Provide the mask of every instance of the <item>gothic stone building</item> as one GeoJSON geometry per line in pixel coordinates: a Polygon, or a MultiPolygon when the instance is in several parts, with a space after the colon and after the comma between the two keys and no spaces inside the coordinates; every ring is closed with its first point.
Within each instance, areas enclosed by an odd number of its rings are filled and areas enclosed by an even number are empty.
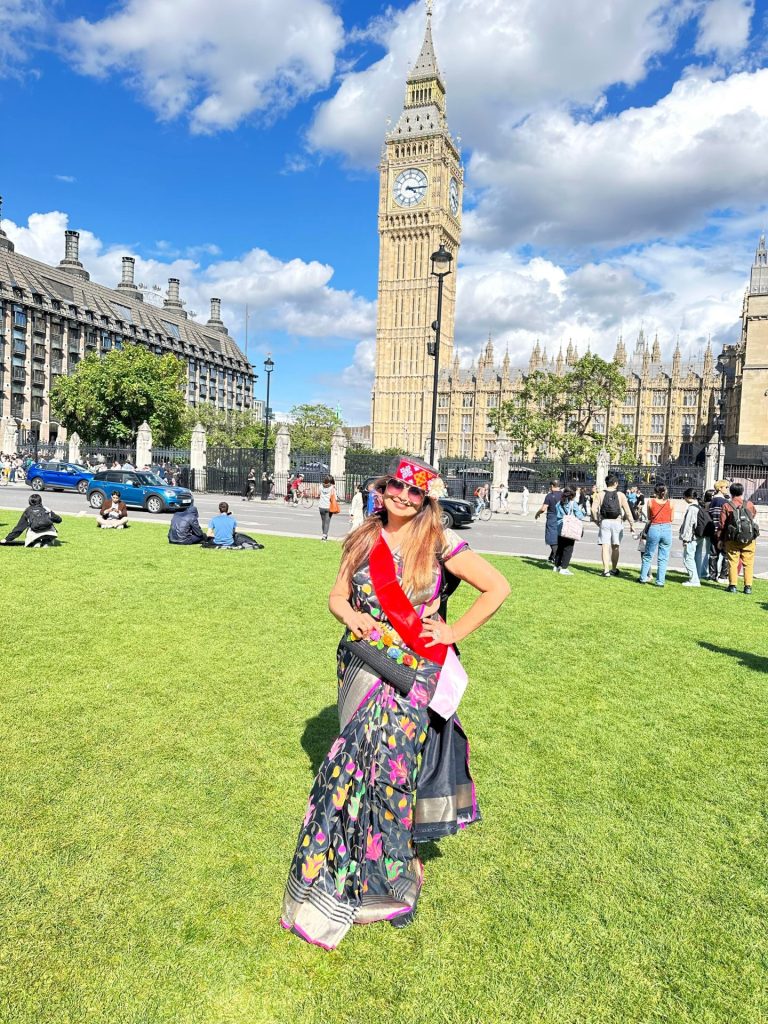
{"type": "Polygon", "coordinates": [[[211,317],[204,326],[188,319],[179,296],[179,279],[170,279],[163,308],[144,302],[143,295],[134,282],[134,258],[123,257],[121,281],[115,289],[93,283],[79,259],[79,232],[66,231],[64,258],[56,268],[18,254],[0,227],[0,418],[13,417],[21,428],[43,441],[65,440],[66,430],[50,415],[49,390],[60,375],[71,373],[81,359],[92,352],[105,353],[129,344],[141,344],[160,356],[173,353],[185,362],[189,371],[184,394],[189,406],[208,403],[221,410],[243,410],[253,407],[254,370],[229,335],[220,315],[220,299],[211,299],[211,317]]]}
{"type": "Polygon", "coordinates": [[[765,463],[768,459],[768,253],[765,236],[761,235],[751,271],[750,282],[743,301],[741,335],[736,344],[725,347],[720,359],[720,366],[723,376],[723,404],[722,417],[728,462],[742,462],[765,463]]]}
{"type": "MultiPolygon", "coordinates": [[[[408,75],[404,106],[398,122],[386,135],[381,161],[378,221],[380,244],[375,380],[372,396],[371,445],[376,449],[399,447],[418,454],[428,451],[431,430],[433,362],[426,352],[437,303],[437,282],[431,274],[430,255],[442,242],[454,257],[454,271],[445,279],[439,359],[441,370],[439,385],[435,448],[443,456],[488,457],[495,439],[488,414],[521,388],[523,371],[511,367],[508,355],[497,365],[491,341],[473,367],[462,370],[454,353],[456,257],[460,246],[463,174],[458,147],[448,131],[444,83],[435,57],[429,13],[420,56],[408,75]]],[[[626,401],[610,411],[611,424],[622,424],[635,434],[638,460],[654,462],[670,457],[694,459],[709,438],[716,411],[714,402],[719,384],[709,348],[701,365],[683,365],[679,348],[668,365],[662,362],[658,339],[650,348],[642,332],[630,359],[621,340],[615,352],[629,383],[626,401]]],[[[578,357],[574,348],[550,360],[536,345],[527,370],[561,372],[578,357]]]]}

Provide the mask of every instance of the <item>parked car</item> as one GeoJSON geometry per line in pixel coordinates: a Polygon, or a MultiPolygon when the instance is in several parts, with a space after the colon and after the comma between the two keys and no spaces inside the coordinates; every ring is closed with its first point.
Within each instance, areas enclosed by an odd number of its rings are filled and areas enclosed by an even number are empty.
{"type": "Polygon", "coordinates": [[[122,501],[129,507],[144,509],[152,513],[177,510],[191,505],[194,499],[191,491],[185,488],[169,486],[151,472],[143,471],[109,470],[94,476],[87,486],[87,500],[91,507],[99,509],[112,492],[117,491],[122,501]]]}
{"type": "MultiPolygon", "coordinates": [[[[447,529],[457,526],[469,526],[477,517],[477,511],[474,503],[462,499],[445,496],[437,498],[441,513],[441,520],[443,527],[447,529]]],[[[365,492],[370,483],[381,478],[377,476],[372,476],[363,481],[362,485],[365,492]]]]}
{"type": "Polygon", "coordinates": [[[89,481],[93,478],[93,473],[84,467],[73,463],[54,461],[49,462],[33,463],[27,468],[26,475],[27,481],[34,491],[53,490],[73,490],[82,494],[86,493],[89,481]]]}

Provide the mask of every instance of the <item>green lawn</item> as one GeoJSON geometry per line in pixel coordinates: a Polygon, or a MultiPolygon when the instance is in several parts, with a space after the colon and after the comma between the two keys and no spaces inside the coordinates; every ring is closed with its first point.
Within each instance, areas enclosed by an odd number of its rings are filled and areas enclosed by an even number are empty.
{"type": "MultiPolygon", "coordinates": [[[[428,850],[427,880],[415,925],[400,932],[383,925],[354,929],[337,952],[329,955],[283,933],[278,924],[282,890],[314,769],[335,735],[335,647],[340,629],[324,607],[339,555],[338,545],[267,537],[262,553],[170,549],[160,527],[136,524],[128,533],[97,532],[89,520],[64,523],[62,549],[46,551],[2,550],[0,763],[0,1017],[3,1024],[258,1024],[262,1022],[600,1024],[659,1022],[754,1024],[768,1020],[766,999],[767,585],[758,581],[752,599],[712,589],[638,588],[628,580],[602,580],[593,566],[565,580],[526,560],[494,558],[512,582],[513,594],[493,623],[463,645],[471,685],[462,707],[485,822],[428,850]]],[[[463,586],[454,601],[454,615],[470,597],[463,586]]],[[[16,517],[0,510],[0,533],[16,517]]]]}

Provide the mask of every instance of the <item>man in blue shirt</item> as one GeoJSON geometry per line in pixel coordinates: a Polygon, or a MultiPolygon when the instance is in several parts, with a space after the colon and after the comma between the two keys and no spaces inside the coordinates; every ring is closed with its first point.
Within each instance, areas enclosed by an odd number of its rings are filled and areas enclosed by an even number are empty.
{"type": "Polygon", "coordinates": [[[207,532],[216,547],[226,548],[234,546],[234,540],[237,523],[236,519],[229,511],[229,506],[227,502],[219,502],[219,514],[211,519],[207,532]]]}

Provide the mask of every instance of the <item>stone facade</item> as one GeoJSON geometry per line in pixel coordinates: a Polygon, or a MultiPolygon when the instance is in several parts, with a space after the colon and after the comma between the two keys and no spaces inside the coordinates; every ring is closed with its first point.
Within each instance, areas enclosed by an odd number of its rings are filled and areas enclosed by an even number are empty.
{"type": "Polygon", "coordinates": [[[58,376],[72,372],[81,359],[94,352],[105,353],[128,344],[142,344],[159,355],[174,354],[187,364],[186,400],[190,406],[209,404],[223,410],[250,409],[253,405],[254,371],[228,333],[220,314],[220,299],[211,299],[211,317],[206,325],[189,320],[180,300],[178,279],[170,279],[167,296],[162,307],[144,302],[142,293],[134,283],[132,257],[123,258],[121,282],[113,289],[92,282],[79,259],[79,233],[66,231],[64,260],[55,268],[16,253],[13,245],[0,228],[0,419],[11,416],[20,428],[43,440],[64,440],[67,432],[50,416],[49,391],[58,376]]]}
{"type": "MultiPolygon", "coordinates": [[[[436,60],[431,35],[431,17],[428,13],[426,34],[421,52],[408,77],[403,111],[396,125],[387,133],[380,168],[380,189],[378,215],[380,243],[375,381],[372,397],[371,443],[376,450],[404,445],[414,451],[423,451],[430,430],[432,398],[428,382],[432,380],[434,364],[427,351],[427,341],[433,338],[430,326],[436,315],[437,278],[432,275],[430,257],[442,243],[454,257],[454,269],[460,243],[463,172],[458,148],[447,129],[444,85],[436,60]]],[[[455,298],[455,272],[444,278],[439,364],[448,367],[453,353],[455,298]]]]}
{"type": "Polygon", "coordinates": [[[743,448],[768,447],[768,253],[765,236],[761,235],[751,271],[750,283],[743,300],[741,334],[738,343],[725,347],[720,357],[720,366],[723,376],[723,405],[724,439],[726,444],[743,448]]]}
{"type": "MultiPolygon", "coordinates": [[[[682,357],[678,346],[669,365],[663,362],[658,338],[651,345],[641,329],[632,354],[628,356],[623,340],[619,339],[614,358],[623,370],[628,386],[624,401],[609,411],[610,427],[623,425],[634,435],[638,462],[654,464],[671,457],[692,461],[697,458],[711,435],[720,383],[710,345],[700,363],[683,366],[682,357]]],[[[576,348],[570,343],[566,351],[550,358],[537,342],[526,369],[514,369],[507,354],[500,363],[496,363],[493,343],[490,338],[478,361],[466,370],[461,368],[456,357],[448,371],[441,376],[438,398],[437,439],[439,453],[479,459],[492,457],[496,435],[489,423],[490,414],[521,391],[525,375],[537,371],[559,374],[567,372],[580,356],[576,348]]],[[[595,422],[596,432],[603,432],[607,426],[604,417],[595,422]]],[[[527,457],[533,454],[516,451],[517,456],[527,457]]]]}
{"type": "MultiPolygon", "coordinates": [[[[372,397],[371,439],[374,450],[396,447],[421,455],[427,452],[430,440],[434,364],[427,350],[437,303],[437,281],[431,274],[430,255],[442,242],[454,256],[453,271],[444,281],[436,438],[437,455],[490,458],[496,437],[489,423],[489,414],[521,389],[524,373],[536,370],[562,374],[578,357],[574,346],[550,359],[537,343],[526,371],[512,368],[508,355],[497,365],[491,339],[476,364],[463,370],[454,354],[456,258],[460,244],[463,174],[458,147],[448,131],[443,80],[434,54],[430,14],[420,55],[408,76],[404,108],[396,125],[387,133],[381,160],[378,220],[380,247],[375,379],[372,397]]],[[[627,400],[609,413],[611,425],[624,424],[635,434],[638,460],[655,462],[671,456],[695,459],[710,436],[718,382],[709,348],[701,365],[683,367],[678,347],[669,366],[662,362],[658,339],[650,347],[641,331],[631,359],[620,341],[615,354],[629,381],[627,400]]]]}

